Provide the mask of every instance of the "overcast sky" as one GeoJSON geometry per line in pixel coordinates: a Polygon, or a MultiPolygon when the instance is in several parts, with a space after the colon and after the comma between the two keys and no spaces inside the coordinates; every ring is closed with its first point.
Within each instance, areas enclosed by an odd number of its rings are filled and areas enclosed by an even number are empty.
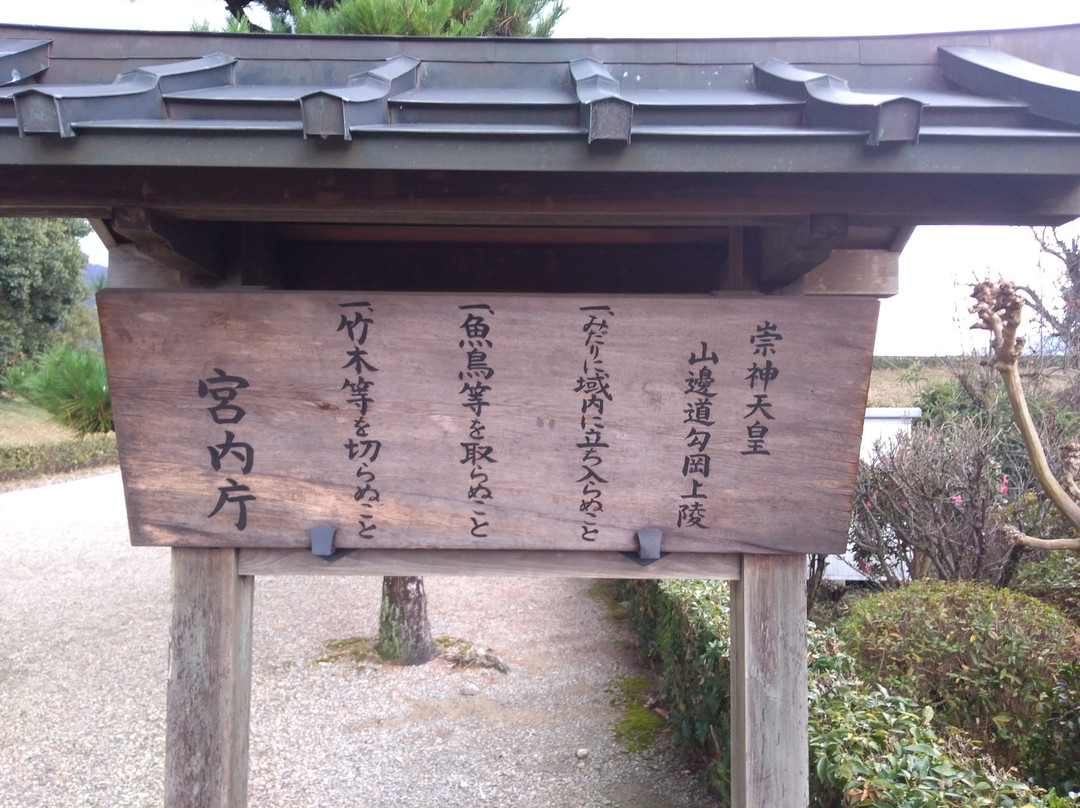
{"type": "MultiPolygon", "coordinates": [[[[1031,0],[1010,3],[928,0],[906,0],[902,5],[856,0],[838,0],[825,4],[803,0],[774,0],[768,4],[727,2],[719,0],[565,0],[568,11],[555,32],[562,37],[756,37],[866,35],[1042,26],[1080,22],[1080,5],[1073,0],[1031,0]]],[[[1022,228],[919,228],[901,257],[901,294],[883,303],[876,350],[880,355],[927,355],[955,353],[985,343],[981,335],[968,332],[967,296],[971,278],[988,276],[1051,282],[1050,274],[1036,272],[1039,256],[1030,232],[1022,228]]],[[[161,30],[188,30],[193,21],[206,21],[218,29],[225,19],[224,0],[0,0],[0,23],[161,30]]],[[[101,245],[86,245],[93,261],[105,263],[101,245]]]]}

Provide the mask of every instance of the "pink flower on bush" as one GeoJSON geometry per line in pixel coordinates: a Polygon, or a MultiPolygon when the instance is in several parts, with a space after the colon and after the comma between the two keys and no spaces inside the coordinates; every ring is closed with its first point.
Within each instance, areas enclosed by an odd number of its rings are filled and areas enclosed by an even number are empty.
{"type": "Polygon", "coordinates": [[[963,499],[962,495],[955,495],[950,498],[953,503],[959,505],[963,504],[963,499]]]}
{"type": "Polygon", "coordinates": [[[1004,495],[1008,493],[1009,489],[1008,482],[1008,478],[1006,474],[1001,474],[1001,482],[999,486],[999,492],[1004,495]]]}

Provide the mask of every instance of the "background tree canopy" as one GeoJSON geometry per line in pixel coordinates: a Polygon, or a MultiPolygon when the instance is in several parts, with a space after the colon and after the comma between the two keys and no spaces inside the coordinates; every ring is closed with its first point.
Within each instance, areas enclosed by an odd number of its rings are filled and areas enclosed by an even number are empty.
{"type": "Polygon", "coordinates": [[[270,31],[277,33],[435,36],[477,36],[550,37],[555,24],[565,11],[562,0],[224,0],[230,15],[229,29],[236,31],[263,30],[252,23],[248,15],[248,6],[260,6],[270,14],[270,31]]]}
{"type": "Polygon", "coordinates": [[[90,233],[90,227],[84,219],[32,219],[0,219],[0,372],[21,356],[30,356],[43,350],[58,338],[57,329],[63,325],[75,306],[85,300],[89,293],[81,275],[88,259],[80,249],[78,239],[90,233]]]}

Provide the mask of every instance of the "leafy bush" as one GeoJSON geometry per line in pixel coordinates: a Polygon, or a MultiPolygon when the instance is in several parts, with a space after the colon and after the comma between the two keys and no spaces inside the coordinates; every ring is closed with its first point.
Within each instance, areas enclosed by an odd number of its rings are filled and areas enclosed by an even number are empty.
{"type": "MultiPolygon", "coordinates": [[[[921,709],[913,702],[866,683],[857,676],[854,659],[842,651],[834,632],[811,630],[809,637],[809,717],[811,806],[821,808],[903,806],[913,808],[989,808],[993,806],[1031,806],[1035,808],[1080,808],[1077,800],[1047,795],[998,771],[991,762],[979,758],[961,732],[944,741],[935,731],[930,710],[921,709]]],[[[721,583],[697,581],[624,582],[622,591],[645,656],[664,668],[665,693],[672,706],[670,717],[686,755],[703,766],[706,781],[727,797],[730,791],[728,621],[727,586],[721,583]]]]}
{"type": "Polygon", "coordinates": [[[1039,792],[996,768],[992,762],[979,756],[965,735],[958,733],[943,737],[934,729],[932,709],[867,683],[856,674],[854,660],[841,651],[834,633],[812,631],[809,636],[810,667],[809,671],[811,780],[811,805],[826,808],[834,806],[907,806],[926,808],[1032,805],[1075,806],[1075,802],[1037,796],[1039,792]]]}
{"type": "Polygon", "coordinates": [[[670,703],[669,721],[674,727],[674,739],[688,757],[706,768],[706,781],[726,795],[730,793],[730,669],[728,661],[729,641],[729,605],[727,584],[717,581],[672,581],[658,582],[625,582],[624,593],[630,599],[630,623],[640,638],[643,656],[659,665],[664,672],[661,696],[670,703]]]}
{"type": "Polygon", "coordinates": [[[119,463],[114,433],[102,434],[98,433],[71,440],[52,443],[14,446],[0,446],[0,482],[26,479],[119,463]]]}
{"type": "Polygon", "coordinates": [[[1059,671],[1053,687],[1044,694],[1039,704],[1035,731],[1022,740],[1022,753],[1024,766],[1032,780],[1048,787],[1054,787],[1064,793],[1080,791],[1080,663],[1072,662],[1059,671]]]}
{"type": "Polygon", "coordinates": [[[857,659],[861,672],[898,695],[921,700],[935,710],[938,725],[963,728],[985,743],[999,764],[1009,766],[1022,763],[1024,739],[1038,728],[1040,703],[1066,664],[1080,658],[1080,632],[1059,611],[1028,596],[970,583],[918,582],[900,590],[873,595],[855,603],[838,628],[844,648],[857,659]]]}
{"type": "Polygon", "coordinates": [[[12,368],[0,381],[1,386],[49,412],[55,419],[74,429],[81,435],[110,431],[112,427],[112,414],[104,358],[94,351],[73,349],[64,345],[58,345],[33,360],[24,361],[12,368]]]}
{"type": "Polygon", "coordinates": [[[1074,551],[1060,550],[1049,553],[1046,559],[1025,565],[1019,573],[1013,586],[1019,591],[1057,607],[1076,624],[1080,627],[1080,555],[1074,551]]]}

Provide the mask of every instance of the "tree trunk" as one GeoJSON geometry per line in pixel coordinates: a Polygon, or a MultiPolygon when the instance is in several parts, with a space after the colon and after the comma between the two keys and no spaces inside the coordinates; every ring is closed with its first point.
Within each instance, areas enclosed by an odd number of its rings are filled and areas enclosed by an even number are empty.
{"type": "Polygon", "coordinates": [[[810,616],[827,567],[827,556],[820,554],[809,555],[809,572],[806,585],[806,608],[808,619],[810,616]]]}
{"type": "Polygon", "coordinates": [[[430,660],[435,654],[426,607],[428,603],[422,577],[401,577],[385,576],[383,582],[379,626],[379,635],[376,652],[385,659],[398,661],[406,665],[420,665],[430,660]]]}

